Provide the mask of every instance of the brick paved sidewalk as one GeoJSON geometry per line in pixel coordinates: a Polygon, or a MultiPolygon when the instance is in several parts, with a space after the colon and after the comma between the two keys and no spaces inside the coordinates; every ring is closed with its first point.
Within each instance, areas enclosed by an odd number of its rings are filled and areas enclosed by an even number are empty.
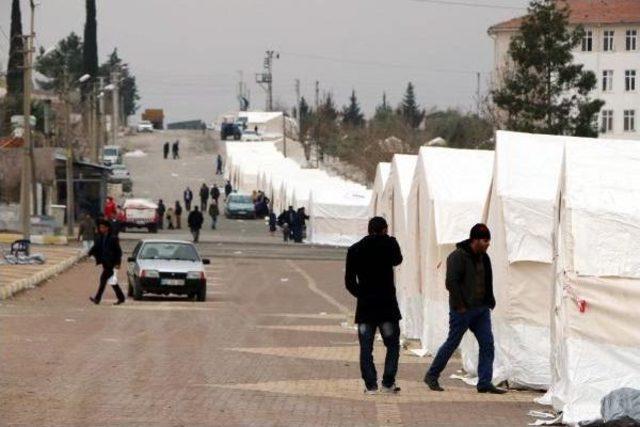
{"type": "Polygon", "coordinates": [[[0,301],[9,298],[23,290],[34,287],[54,276],[63,272],[69,268],[79,260],[83,256],[78,247],[62,246],[51,246],[53,245],[40,246],[34,245],[31,249],[31,254],[41,254],[45,256],[46,260],[45,264],[21,265],[0,264],[0,301]]]}

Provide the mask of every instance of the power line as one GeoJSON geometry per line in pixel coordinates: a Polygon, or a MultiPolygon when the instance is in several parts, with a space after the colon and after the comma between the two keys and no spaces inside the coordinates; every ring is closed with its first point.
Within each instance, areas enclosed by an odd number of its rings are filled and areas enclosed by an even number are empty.
{"type": "Polygon", "coordinates": [[[504,5],[484,3],[473,3],[464,1],[454,0],[451,1],[447,0],[412,0],[410,1],[421,3],[426,3],[456,6],[470,7],[491,9],[514,10],[526,10],[526,7],[520,7],[504,5]]]}

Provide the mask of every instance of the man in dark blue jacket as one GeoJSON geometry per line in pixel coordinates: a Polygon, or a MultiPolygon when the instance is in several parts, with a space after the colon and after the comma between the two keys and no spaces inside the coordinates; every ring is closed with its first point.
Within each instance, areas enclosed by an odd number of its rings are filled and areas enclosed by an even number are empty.
{"type": "Polygon", "coordinates": [[[396,295],[393,269],[402,262],[401,250],[395,238],[388,236],[388,225],[383,217],[374,217],[369,221],[368,230],[370,234],[349,248],[346,261],[345,284],[348,291],[357,298],[355,322],[358,326],[358,333],[360,345],[360,362],[361,374],[365,384],[365,394],[375,394],[378,389],[377,376],[372,354],[376,329],[380,330],[384,344],[387,349],[382,386],[382,393],[398,393],[401,389],[395,385],[400,349],[400,332],[399,323],[401,316],[396,295]]]}
{"type": "MultiPolygon", "coordinates": [[[[97,265],[102,265],[103,270],[100,276],[100,281],[98,290],[95,296],[89,298],[95,305],[100,304],[101,299],[107,283],[114,274],[114,269],[120,268],[122,257],[122,252],[118,238],[111,233],[111,223],[105,219],[98,222],[98,234],[95,239],[93,247],[89,250],[89,256],[95,257],[97,265]]],[[[118,300],[115,304],[116,306],[125,302],[125,298],[124,294],[116,281],[112,286],[118,300]]]]}
{"type": "Polygon", "coordinates": [[[449,319],[450,328],[446,342],[442,345],[423,380],[432,391],[443,391],[438,380],[448,361],[461,342],[463,335],[470,329],[475,336],[479,345],[478,378],[477,391],[481,393],[502,394],[507,391],[495,387],[492,383],[494,355],[494,343],[491,324],[491,311],[495,306],[496,302],[493,294],[491,261],[486,252],[490,244],[491,235],[487,225],[477,223],[471,230],[469,239],[459,243],[447,259],[446,286],[449,293],[450,314],[449,319]]]}

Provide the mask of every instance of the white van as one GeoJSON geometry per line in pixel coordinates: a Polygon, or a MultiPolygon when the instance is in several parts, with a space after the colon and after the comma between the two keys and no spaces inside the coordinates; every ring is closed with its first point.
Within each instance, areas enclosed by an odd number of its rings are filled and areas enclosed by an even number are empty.
{"type": "Polygon", "coordinates": [[[121,150],[119,146],[108,145],[103,147],[102,154],[102,164],[109,166],[114,164],[118,164],[122,163],[122,154],[121,150]]]}

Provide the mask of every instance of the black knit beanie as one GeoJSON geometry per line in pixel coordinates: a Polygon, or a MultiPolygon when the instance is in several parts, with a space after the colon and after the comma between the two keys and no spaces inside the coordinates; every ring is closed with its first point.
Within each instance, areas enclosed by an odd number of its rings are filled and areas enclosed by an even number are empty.
{"type": "Polygon", "coordinates": [[[491,235],[490,231],[486,225],[481,223],[478,223],[471,228],[470,234],[470,238],[471,240],[482,239],[486,239],[490,240],[491,239],[491,235]]]}

